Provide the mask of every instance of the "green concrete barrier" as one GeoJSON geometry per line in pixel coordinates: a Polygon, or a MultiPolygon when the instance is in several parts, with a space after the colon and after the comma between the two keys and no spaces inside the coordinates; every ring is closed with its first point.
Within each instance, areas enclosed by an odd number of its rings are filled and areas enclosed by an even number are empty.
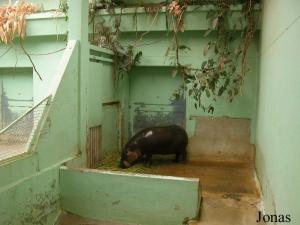
{"type": "Polygon", "coordinates": [[[60,171],[61,202],[63,210],[82,216],[94,219],[145,225],[179,225],[183,224],[189,219],[194,219],[198,217],[200,202],[200,190],[199,179],[173,177],[116,172],[86,169],[69,169],[63,166],[60,171]]]}

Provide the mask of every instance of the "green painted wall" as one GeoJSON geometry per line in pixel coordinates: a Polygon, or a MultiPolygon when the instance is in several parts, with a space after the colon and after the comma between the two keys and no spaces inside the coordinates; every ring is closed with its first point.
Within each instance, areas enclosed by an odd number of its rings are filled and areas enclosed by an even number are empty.
{"type": "Polygon", "coordinates": [[[177,124],[185,127],[185,113],[186,107],[184,99],[178,100],[173,96],[174,91],[179,89],[182,82],[182,78],[179,74],[175,77],[171,77],[172,68],[168,67],[138,67],[133,69],[129,76],[130,80],[130,113],[131,135],[136,133],[142,129],[150,126],[154,126],[172,124],[177,124]]]}
{"type": "Polygon", "coordinates": [[[299,149],[300,143],[300,125],[299,114],[300,106],[299,102],[300,96],[300,69],[299,65],[300,47],[298,38],[300,35],[300,19],[299,15],[300,7],[300,2],[296,0],[290,0],[286,1],[276,0],[271,1],[265,0],[263,6],[261,45],[260,53],[261,55],[259,87],[259,94],[257,124],[256,148],[257,150],[256,163],[258,174],[260,179],[264,197],[264,201],[267,213],[287,214],[291,214],[292,221],[288,224],[296,225],[300,224],[300,206],[299,201],[300,179],[299,173],[300,169],[299,159],[300,157],[299,149]]]}
{"type": "MultiPolygon", "coordinates": [[[[3,186],[1,181],[0,196],[0,224],[5,225],[53,225],[53,221],[57,218],[60,208],[59,202],[60,198],[59,194],[58,167],[54,167],[42,172],[36,172],[32,175],[26,176],[22,170],[24,176],[17,181],[7,186],[3,186]]],[[[24,169],[19,161],[18,167],[24,169]]],[[[5,166],[1,166],[1,171],[5,170],[5,166]]],[[[9,174],[4,174],[1,178],[5,177],[9,174]]],[[[7,170],[4,172],[12,172],[12,170],[7,170]]],[[[15,177],[10,179],[14,179],[15,177]]]]}
{"type": "MultiPolygon", "coordinates": [[[[164,9],[156,16],[146,14],[141,6],[140,8],[126,8],[122,10],[120,30],[122,31],[121,40],[125,46],[131,44],[136,45],[138,50],[142,50],[143,54],[139,68],[132,71],[129,75],[129,83],[124,81],[125,86],[121,86],[122,89],[126,89],[128,94],[122,102],[123,106],[129,101],[129,130],[126,130],[125,137],[129,136],[133,131],[135,126],[133,121],[135,109],[134,101],[138,98],[139,102],[145,102],[150,101],[151,97],[143,92],[151,88],[151,83],[149,82],[152,72],[157,76],[161,74],[161,81],[158,87],[153,86],[153,91],[159,96],[169,95],[171,99],[173,92],[179,87],[171,78],[171,72],[166,72],[174,63],[171,58],[175,54],[172,51],[167,58],[166,53],[168,47],[172,46],[172,32],[165,31],[171,26],[171,18],[166,16],[164,9]],[[170,80],[165,77],[170,75],[170,80]],[[145,80],[140,79],[143,76],[145,80]],[[156,18],[155,22],[152,21],[156,18]],[[152,66],[157,68],[151,68],[152,66]]],[[[208,114],[211,116],[226,116],[238,118],[247,118],[251,119],[251,141],[253,144],[255,135],[257,95],[258,83],[258,68],[259,64],[258,43],[258,35],[256,35],[249,50],[248,59],[250,71],[247,75],[243,95],[236,98],[232,104],[221,98],[215,105],[216,109],[214,115],[208,114]]],[[[206,18],[207,12],[213,7],[207,6],[197,8],[191,5],[188,9],[185,15],[185,32],[180,35],[180,42],[185,45],[190,47],[191,51],[181,52],[181,62],[184,64],[200,65],[205,59],[203,56],[203,50],[205,46],[212,37],[204,37],[204,33],[210,26],[210,22],[206,18]]],[[[201,110],[196,110],[191,99],[187,95],[186,100],[186,128],[190,136],[194,135],[195,120],[192,118],[196,116],[209,115],[201,110]]],[[[103,10],[96,16],[96,20],[106,19],[108,25],[113,25],[107,12],[103,10]]],[[[233,22],[237,19],[240,14],[240,6],[232,7],[233,13],[233,22]]],[[[164,104],[164,100],[156,99],[156,104],[164,104]]],[[[149,109],[149,111],[164,111],[160,109],[149,109]]],[[[259,7],[257,7],[257,19],[259,14],[259,7]]],[[[179,74],[174,80],[179,80],[179,74]]],[[[117,15],[121,10],[116,10],[117,15]]],[[[92,25],[89,32],[92,33],[92,25]]],[[[122,90],[120,92],[126,93],[126,91],[122,90]]]]}
{"type": "MultiPolygon", "coordinates": [[[[172,95],[179,85],[177,83],[181,79],[179,74],[174,78],[172,78],[172,70],[168,69],[172,62],[169,57],[165,56],[167,49],[171,44],[171,35],[167,37],[165,32],[152,32],[144,36],[143,40],[138,43],[143,53],[142,59],[138,69],[134,70],[129,74],[130,82],[129,88],[131,93],[130,97],[134,102],[136,98],[140,102],[146,102],[151,98],[148,94],[144,94],[145,90],[150,90],[153,84],[153,94],[152,97],[156,96],[154,93],[165,97],[171,99],[172,95]],[[155,77],[161,75],[161,82],[155,84],[156,77],[151,82],[151,76],[155,77]],[[146,79],[141,81],[142,77],[146,79]],[[152,69],[150,66],[154,66],[152,69]]],[[[213,115],[206,113],[199,109],[195,109],[193,101],[189,96],[186,96],[186,125],[188,133],[192,136],[194,132],[194,121],[193,117],[206,115],[213,116],[225,116],[237,118],[247,118],[251,119],[251,141],[254,142],[256,119],[257,91],[258,89],[258,68],[259,64],[258,43],[258,36],[255,37],[249,50],[248,59],[248,66],[250,70],[247,75],[245,84],[242,96],[238,96],[232,104],[224,99],[219,98],[217,103],[215,103],[215,111],[213,115]]],[[[203,50],[209,39],[203,37],[204,32],[200,31],[187,31],[181,35],[182,44],[191,47],[191,51],[181,54],[182,62],[187,64],[198,65],[205,59],[203,56],[203,50]]],[[[135,39],[135,34],[131,33],[123,33],[122,38],[125,44],[133,43],[135,39]]],[[[133,117],[134,106],[131,100],[131,122],[133,117]]],[[[156,103],[162,103],[164,102],[156,98],[156,103]]],[[[204,103],[210,103],[206,99],[204,103]]]]}
{"type": "MultiPolygon", "coordinates": [[[[59,199],[59,189],[56,185],[59,179],[57,169],[61,164],[66,163],[71,166],[84,166],[86,155],[86,140],[88,127],[100,124],[103,119],[102,106],[103,102],[112,100],[113,96],[111,64],[102,62],[97,66],[93,63],[89,63],[89,44],[87,40],[88,33],[83,31],[82,27],[87,25],[87,2],[83,0],[79,5],[77,1],[70,5],[69,18],[72,22],[67,23],[63,15],[56,12],[49,12],[38,14],[34,14],[28,17],[27,37],[24,43],[24,47],[30,55],[37,69],[41,73],[43,80],[39,80],[35,73],[31,74],[33,78],[31,85],[34,104],[52,93],[52,100],[47,110],[46,115],[41,122],[41,128],[35,140],[30,147],[29,153],[0,163],[0,209],[1,225],[25,225],[30,224],[47,225],[53,224],[61,210],[59,199]],[[77,44],[73,41],[66,47],[66,32],[68,28],[70,39],[80,40],[77,44]],[[14,197],[17,201],[14,204],[14,197]]],[[[12,77],[18,75],[14,72],[14,67],[27,69],[32,71],[32,65],[18,46],[17,38],[14,43],[16,48],[0,45],[0,50],[3,54],[0,67],[10,70],[12,77]]],[[[45,9],[52,10],[56,1],[43,1],[45,9]]],[[[18,82],[12,86],[16,90],[25,90],[24,82],[18,82]]]]}
{"type": "MultiPolygon", "coordinates": [[[[5,68],[6,70],[10,68],[10,74],[13,76],[17,76],[18,70],[14,70],[15,67],[20,68],[25,68],[29,70],[33,71],[31,75],[33,80],[32,86],[33,96],[33,100],[34,104],[36,104],[48,95],[50,90],[49,90],[51,85],[53,76],[57,72],[58,68],[57,66],[60,60],[62,53],[62,51],[52,54],[46,54],[60,50],[66,47],[65,37],[61,36],[57,38],[54,33],[53,36],[35,37],[28,37],[24,43],[24,46],[27,52],[33,55],[31,57],[37,69],[41,75],[43,80],[41,81],[33,70],[32,65],[28,59],[18,45],[18,40],[15,40],[16,47],[12,48],[9,46],[1,44],[0,47],[0,52],[3,53],[10,49],[1,59],[0,69],[5,68]]],[[[22,89],[27,88],[22,86],[22,83],[17,84],[18,89],[22,89]]]]}
{"type": "Polygon", "coordinates": [[[0,69],[0,93],[1,97],[0,102],[0,129],[1,129],[7,126],[25,112],[30,109],[33,105],[33,84],[32,69],[28,68],[22,68],[8,69],[2,68],[4,69],[0,69]]]}
{"type": "Polygon", "coordinates": [[[89,105],[88,109],[89,113],[88,120],[89,118],[89,126],[96,126],[102,123],[103,117],[103,108],[102,103],[108,102],[115,101],[114,86],[114,82],[113,80],[111,64],[99,61],[100,62],[89,62],[89,82],[88,91],[89,95],[88,99],[89,105]]]}
{"type": "MultiPolygon", "coordinates": [[[[119,122],[120,104],[114,104],[110,105],[109,103],[117,101],[118,97],[116,91],[116,85],[114,79],[112,64],[111,62],[106,62],[98,60],[94,60],[89,62],[89,73],[88,84],[89,82],[88,91],[88,127],[98,126],[101,125],[102,131],[101,137],[102,143],[102,152],[118,150],[119,146],[119,122]]],[[[111,56],[106,55],[105,57],[109,59],[111,56]]]]}
{"type": "Polygon", "coordinates": [[[66,66],[66,70],[56,74],[53,85],[52,93],[53,97],[51,104],[47,110],[46,117],[41,120],[41,129],[38,134],[38,138],[30,145],[30,152],[0,164],[0,175],[1,179],[0,186],[0,212],[1,224],[6,225],[15,224],[13,225],[38,224],[44,225],[49,224],[53,224],[60,212],[59,192],[58,183],[59,178],[58,167],[63,163],[75,158],[79,151],[78,136],[79,138],[78,119],[79,106],[78,101],[78,46],[74,45],[74,52],[70,45],[69,50],[65,52],[63,57],[69,65],[60,64],[62,70],[66,66]]]}
{"type": "Polygon", "coordinates": [[[60,172],[61,180],[61,197],[63,209],[69,212],[85,217],[103,220],[125,222],[125,223],[145,225],[182,225],[185,218],[192,219],[198,217],[201,197],[199,195],[201,190],[199,188],[200,183],[198,179],[189,179],[173,177],[142,175],[126,173],[83,169],[77,170],[62,168],[60,172]]]}

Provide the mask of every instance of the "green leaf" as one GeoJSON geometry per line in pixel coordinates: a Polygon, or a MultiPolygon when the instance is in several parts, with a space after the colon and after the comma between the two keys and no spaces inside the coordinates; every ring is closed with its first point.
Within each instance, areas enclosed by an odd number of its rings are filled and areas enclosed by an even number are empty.
{"type": "Polygon", "coordinates": [[[205,91],[207,98],[210,98],[210,94],[209,90],[205,89],[205,91]]]}
{"type": "Polygon", "coordinates": [[[238,88],[234,88],[234,96],[238,95],[239,91],[238,88]]]}
{"type": "Polygon", "coordinates": [[[215,54],[218,54],[219,52],[218,46],[216,44],[214,50],[215,54]]]}
{"type": "Polygon", "coordinates": [[[222,85],[218,92],[218,96],[221,96],[224,92],[224,91],[227,89],[223,86],[222,85]]]}
{"type": "Polygon", "coordinates": [[[212,67],[214,64],[215,63],[213,59],[212,58],[208,60],[208,63],[209,67],[212,67]]]}
{"type": "Polygon", "coordinates": [[[185,79],[185,83],[187,84],[191,83],[191,80],[189,79],[185,79]]]}
{"type": "Polygon", "coordinates": [[[230,82],[230,79],[228,77],[225,82],[224,87],[226,89],[230,82]]]}
{"type": "Polygon", "coordinates": [[[135,55],[134,60],[134,64],[136,64],[140,63],[140,60],[142,56],[142,51],[140,51],[135,55]]]}
{"type": "Polygon", "coordinates": [[[191,50],[191,48],[185,45],[180,45],[179,48],[181,50],[187,50],[185,49],[190,50],[191,50]]]}
{"type": "Polygon", "coordinates": [[[214,107],[210,105],[208,109],[208,113],[209,113],[213,114],[214,112],[214,107]]]}

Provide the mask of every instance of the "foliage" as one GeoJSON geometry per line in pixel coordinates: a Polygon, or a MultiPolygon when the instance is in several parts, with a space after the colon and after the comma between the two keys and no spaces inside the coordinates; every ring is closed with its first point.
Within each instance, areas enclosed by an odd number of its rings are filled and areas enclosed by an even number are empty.
{"type": "MultiPolygon", "coordinates": [[[[169,47],[166,53],[167,57],[171,51],[175,51],[175,56],[172,56],[174,69],[173,76],[179,73],[183,76],[184,82],[183,87],[187,94],[194,99],[196,108],[200,108],[211,113],[215,112],[212,103],[208,105],[204,105],[203,98],[209,98],[216,102],[220,98],[224,98],[231,102],[237,96],[242,94],[242,89],[247,71],[247,53],[255,31],[254,12],[254,6],[260,0],[174,0],[169,3],[161,4],[144,5],[144,9],[146,13],[155,14],[152,24],[154,24],[158,14],[163,6],[166,6],[166,12],[167,16],[171,17],[172,32],[174,41],[172,47],[169,47]],[[210,4],[215,6],[214,10],[209,11],[207,15],[207,20],[211,22],[211,28],[206,31],[204,37],[212,37],[204,48],[203,53],[205,60],[201,62],[198,66],[182,65],[180,58],[180,52],[185,51],[189,51],[190,47],[181,44],[179,34],[184,32],[184,15],[189,5],[203,5],[210,4]],[[232,12],[230,8],[234,4],[242,4],[242,14],[236,24],[232,24],[232,12]]],[[[98,34],[108,43],[102,44],[99,40],[100,45],[104,46],[106,45],[116,53],[116,65],[119,71],[123,71],[128,72],[138,61],[142,53],[140,52],[135,56],[134,54],[137,42],[141,40],[148,31],[137,37],[135,44],[130,46],[126,49],[120,45],[119,38],[119,28],[121,21],[121,17],[116,17],[113,10],[111,5],[106,6],[101,7],[112,10],[112,18],[115,18],[115,31],[100,29],[98,34]],[[111,33],[114,37],[110,37],[111,33]]],[[[183,97],[178,95],[181,91],[177,91],[176,97],[183,97]]]]}
{"type": "Polygon", "coordinates": [[[101,47],[108,48],[114,52],[114,70],[115,78],[117,79],[121,78],[130,71],[133,66],[139,63],[142,53],[141,51],[135,53],[134,48],[132,45],[127,46],[123,46],[119,41],[119,36],[120,30],[119,32],[120,21],[116,20],[113,27],[114,30],[110,27],[104,25],[104,22],[99,22],[96,29],[98,34],[92,41],[92,43],[97,45],[101,47]]]}
{"type": "MultiPolygon", "coordinates": [[[[212,27],[205,32],[204,37],[209,36],[212,32],[216,35],[208,42],[203,51],[205,59],[199,67],[195,68],[188,65],[181,65],[179,57],[179,51],[188,47],[180,45],[177,35],[178,31],[182,30],[180,23],[174,24],[175,28],[173,30],[176,49],[176,64],[178,69],[184,77],[185,83],[185,89],[189,95],[194,99],[194,104],[196,108],[200,108],[211,113],[215,112],[213,104],[203,105],[203,97],[210,98],[215,102],[221,96],[232,102],[235,97],[241,94],[247,68],[247,64],[246,60],[247,52],[254,34],[255,28],[253,11],[255,2],[250,0],[243,3],[242,16],[239,20],[239,24],[230,25],[232,13],[230,9],[230,1],[223,0],[215,3],[216,10],[211,10],[207,15],[207,19],[212,21],[212,27]],[[241,37],[237,34],[237,29],[238,25],[242,28],[241,37]],[[239,42],[238,47],[233,44],[239,42]]],[[[181,7],[185,7],[185,2],[181,7]]],[[[171,10],[169,13],[172,14],[171,10]]]]}
{"type": "Polygon", "coordinates": [[[35,65],[29,53],[25,49],[23,41],[26,35],[26,20],[25,16],[38,11],[38,7],[30,3],[26,3],[25,0],[19,0],[13,5],[10,4],[6,6],[0,8],[0,40],[6,44],[10,44],[14,47],[13,41],[15,37],[19,36],[19,41],[20,47],[31,63],[33,67],[33,69],[41,80],[43,79],[40,74],[37,70],[35,65]]]}
{"type": "Polygon", "coordinates": [[[59,10],[64,13],[66,14],[66,19],[65,17],[66,22],[68,20],[68,16],[67,13],[69,8],[68,1],[66,0],[60,0],[59,3],[59,10]]]}
{"type": "Polygon", "coordinates": [[[37,12],[38,8],[32,4],[28,3],[27,3],[23,0],[19,0],[16,4],[3,7],[0,7],[0,40],[6,44],[11,43],[14,38],[18,35],[20,38],[24,39],[26,34],[26,23],[25,16],[32,13],[37,12]]]}

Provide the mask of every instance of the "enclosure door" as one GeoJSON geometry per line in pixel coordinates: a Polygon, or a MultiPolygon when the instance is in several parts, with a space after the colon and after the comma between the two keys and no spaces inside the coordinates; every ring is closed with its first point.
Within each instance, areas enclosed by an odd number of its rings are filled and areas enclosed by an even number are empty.
{"type": "Polygon", "coordinates": [[[175,124],[185,127],[186,104],[183,98],[178,99],[173,95],[179,90],[183,91],[180,87],[183,82],[182,76],[177,74],[174,78],[172,75],[172,71],[170,68],[160,67],[137,67],[130,75],[130,90],[131,136],[144,128],[152,126],[157,126],[175,124]]]}
{"type": "Polygon", "coordinates": [[[0,125],[0,129],[4,128],[28,110],[33,107],[33,90],[32,69],[22,68],[12,68],[8,69],[0,69],[0,92],[1,96],[0,125]]]}
{"type": "Polygon", "coordinates": [[[102,130],[103,136],[103,151],[105,152],[112,151],[116,151],[120,150],[120,145],[121,131],[120,127],[121,125],[119,108],[119,104],[114,104],[110,105],[103,105],[103,132],[102,130]]]}

